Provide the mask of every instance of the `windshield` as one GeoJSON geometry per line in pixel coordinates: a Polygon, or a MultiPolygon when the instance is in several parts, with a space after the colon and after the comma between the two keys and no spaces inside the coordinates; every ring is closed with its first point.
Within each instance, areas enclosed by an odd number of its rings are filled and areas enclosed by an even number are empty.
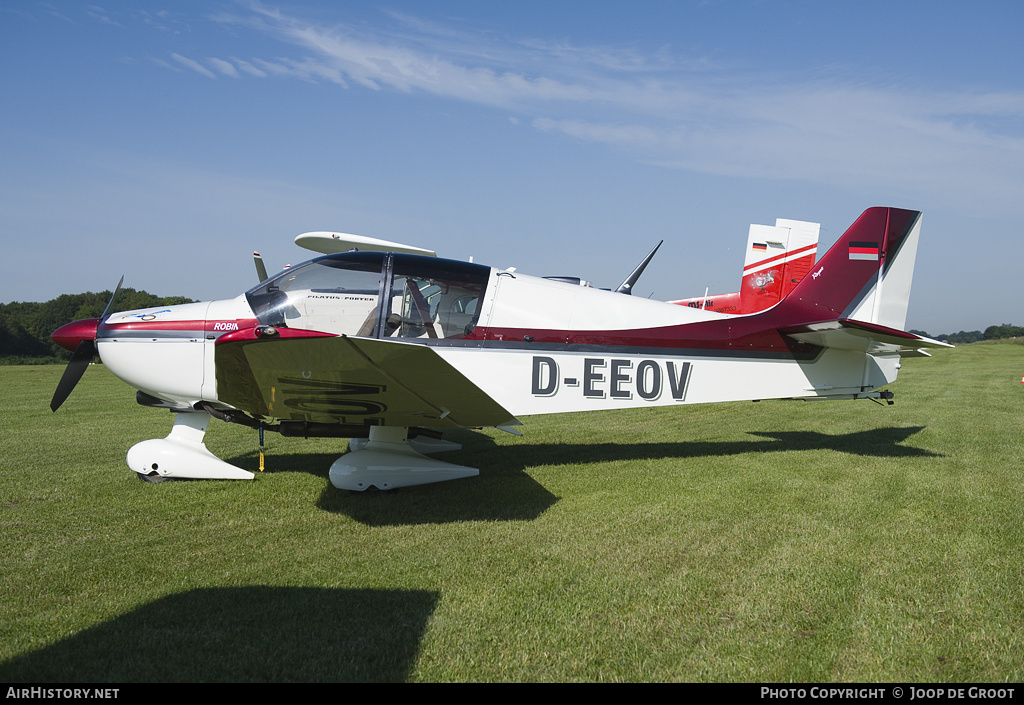
{"type": "Polygon", "coordinates": [[[352,252],[322,257],[284,271],[247,292],[246,296],[261,325],[288,327],[365,337],[432,338],[462,338],[472,331],[479,317],[480,303],[489,275],[489,268],[472,264],[411,255],[390,255],[372,252],[352,252]],[[389,290],[383,312],[380,306],[381,292],[389,290]],[[391,282],[388,288],[383,285],[385,277],[391,282]]]}
{"type": "Polygon", "coordinates": [[[289,327],[351,335],[368,336],[373,332],[381,288],[383,253],[348,253],[319,258],[286,270],[249,291],[245,296],[261,324],[278,327],[289,327]]]}

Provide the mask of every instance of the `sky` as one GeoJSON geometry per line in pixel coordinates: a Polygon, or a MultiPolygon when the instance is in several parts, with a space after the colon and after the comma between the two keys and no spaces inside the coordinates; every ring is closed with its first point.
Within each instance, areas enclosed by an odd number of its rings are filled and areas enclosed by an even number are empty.
{"type": "Polygon", "coordinates": [[[633,293],[665,300],[738,290],[748,226],[787,218],[822,223],[820,256],[868,206],[892,206],[924,211],[924,218],[907,326],[935,334],[1023,323],[1021,269],[1024,179],[1024,2],[789,2],[781,0],[426,2],[83,2],[0,0],[0,228],[5,274],[0,279],[0,302],[49,300],[63,293],[111,290],[123,274],[127,286],[164,296],[230,299],[257,283],[251,252],[260,251],[272,271],[314,256],[293,244],[295,235],[316,229],[353,233],[434,249],[441,255],[539,275],[579,276],[605,287],[616,287],[660,240],[665,241],[633,293]]]}

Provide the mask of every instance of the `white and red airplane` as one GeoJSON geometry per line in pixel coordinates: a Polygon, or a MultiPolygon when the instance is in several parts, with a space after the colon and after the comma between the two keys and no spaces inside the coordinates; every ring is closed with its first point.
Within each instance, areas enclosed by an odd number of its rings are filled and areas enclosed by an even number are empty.
{"type": "Polygon", "coordinates": [[[212,417],[286,435],[351,437],[350,450],[331,465],[330,478],[335,487],[352,490],[387,489],[477,475],[479,470],[429,458],[427,453],[459,447],[439,438],[446,427],[512,427],[525,415],[778,398],[891,400],[892,392],[879,390],[896,379],[902,357],[926,355],[925,349],[951,346],[903,331],[921,225],[920,212],[883,207],[868,209],[790,292],[765,311],[735,314],[628,296],[637,272],[614,292],[434,256],[430,251],[338,233],[309,233],[295,238],[302,246],[331,253],[289,268],[233,299],[115,313],[62,326],[52,338],[75,353],[50,403],[55,411],[74,388],[94,354],[118,377],[136,389],[140,404],[171,409],[176,419],[168,437],[136,443],[127,453],[128,466],[144,479],[254,477],[210,454],[202,440],[212,417]]]}
{"type": "Polygon", "coordinates": [[[790,293],[814,265],[820,229],[820,224],[793,220],[777,219],[775,226],[751,224],[749,231],[740,290],[732,293],[674,300],[670,303],[730,314],[747,314],[762,311],[776,304],[790,293]]]}

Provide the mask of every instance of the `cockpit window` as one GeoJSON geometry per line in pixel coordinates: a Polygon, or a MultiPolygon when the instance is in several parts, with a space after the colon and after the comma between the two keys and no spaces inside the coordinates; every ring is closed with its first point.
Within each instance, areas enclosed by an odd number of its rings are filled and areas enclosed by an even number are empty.
{"type": "Polygon", "coordinates": [[[319,258],[287,270],[249,291],[246,296],[261,324],[278,327],[289,327],[351,335],[368,336],[373,333],[380,294],[384,257],[383,253],[347,253],[319,258]]]}
{"type": "Polygon", "coordinates": [[[427,257],[366,252],[352,252],[319,258],[285,271],[253,288],[245,296],[262,325],[298,328],[353,336],[415,338],[463,338],[473,330],[479,317],[481,301],[489,275],[489,267],[427,257]],[[382,311],[380,304],[382,291],[387,291],[382,311]]]}
{"type": "Polygon", "coordinates": [[[478,321],[481,301],[490,270],[479,265],[408,255],[396,255],[394,260],[392,286],[390,292],[383,337],[438,338],[463,338],[470,334],[478,321]]]}

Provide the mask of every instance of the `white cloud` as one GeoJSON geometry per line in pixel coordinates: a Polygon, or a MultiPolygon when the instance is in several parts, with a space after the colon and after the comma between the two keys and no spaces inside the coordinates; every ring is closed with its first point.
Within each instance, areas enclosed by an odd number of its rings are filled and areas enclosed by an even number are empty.
{"type": "Polygon", "coordinates": [[[86,13],[104,24],[117,27],[121,27],[121,24],[109,16],[108,12],[103,8],[98,6],[90,5],[85,8],[86,13]]]}
{"type": "Polygon", "coordinates": [[[226,76],[234,78],[239,78],[239,74],[238,71],[232,63],[216,58],[209,58],[208,61],[221,73],[226,76]]]}
{"type": "Polygon", "coordinates": [[[188,58],[176,53],[172,53],[172,58],[180,64],[202,75],[215,80],[216,76],[212,72],[193,59],[188,58]]]}
{"type": "Polygon", "coordinates": [[[240,70],[254,77],[263,78],[267,76],[267,73],[254,66],[253,64],[232,56],[231,60],[240,70]]]}
{"type": "Polygon", "coordinates": [[[391,13],[399,25],[387,31],[342,25],[325,27],[257,7],[246,22],[273,38],[309,53],[301,58],[254,59],[252,63],[268,74],[381,90],[426,94],[520,113],[537,129],[618,148],[637,159],[701,173],[821,182],[847,187],[857,184],[893,185],[941,194],[948,201],[966,203],[1004,201],[1003,206],[1019,212],[1024,204],[1009,196],[1024,186],[1024,139],[1017,119],[1024,114],[1024,94],[1013,92],[931,92],[871,81],[858,83],[847,77],[772,75],[752,68],[745,73],[721,70],[703,61],[673,57],[662,50],[650,56],[608,47],[592,48],[532,40],[514,41],[482,33],[478,35],[391,13]]]}

